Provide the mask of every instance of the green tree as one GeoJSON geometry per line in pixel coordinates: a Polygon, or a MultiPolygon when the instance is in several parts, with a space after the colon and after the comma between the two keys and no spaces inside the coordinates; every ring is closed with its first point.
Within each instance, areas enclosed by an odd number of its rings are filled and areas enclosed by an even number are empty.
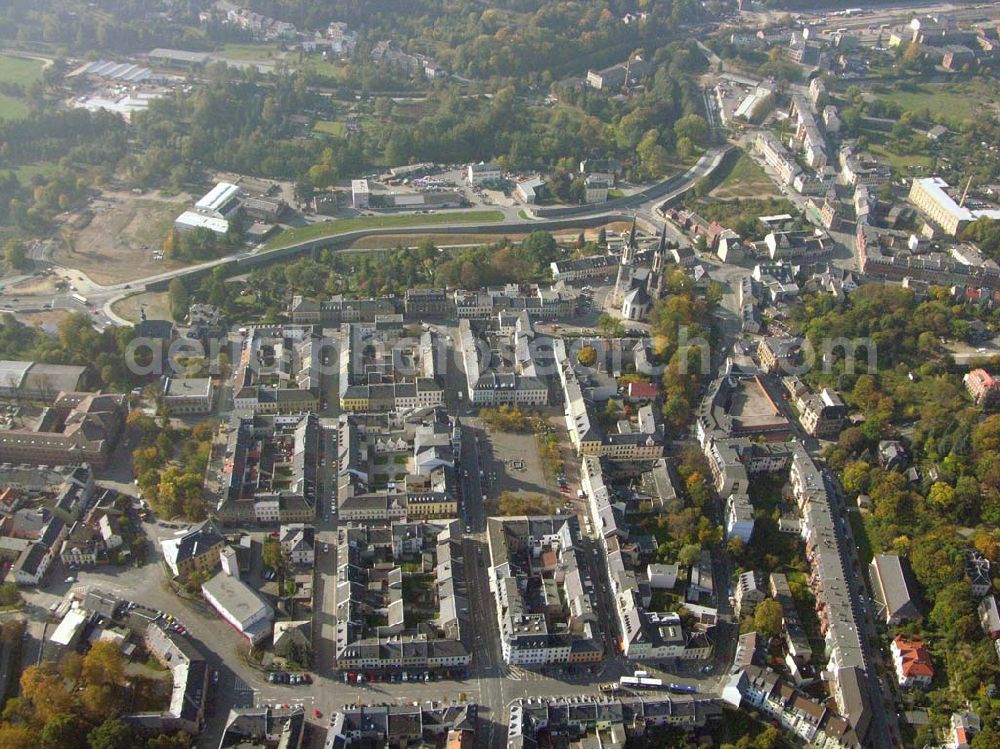
{"type": "Polygon", "coordinates": [[[987,723],[983,727],[980,733],[974,736],[970,745],[971,749],[994,749],[1000,746],[1000,731],[987,723]]]}
{"type": "Polygon", "coordinates": [[[146,743],[146,749],[188,749],[191,745],[191,740],[189,736],[181,732],[174,734],[166,734],[148,739],[146,743]]]}
{"type": "Polygon", "coordinates": [[[91,749],[132,749],[134,745],[134,739],[130,727],[120,720],[111,719],[103,722],[88,734],[88,739],[91,749]]]}
{"type": "Polygon", "coordinates": [[[660,143],[659,133],[654,129],[650,129],[643,137],[636,148],[636,152],[645,171],[651,176],[656,177],[665,173],[669,160],[669,156],[666,149],[660,143]]]}
{"type": "Polygon", "coordinates": [[[759,603],[756,608],[754,614],[754,625],[757,631],[763,636],[767,638],[777,637],[781,632],[783,619],[781,606],[776,600],[768,598],[759,603]]]}
{"type": "Polygon", "coordinates": [[[842,482],[845,491],[851,494],[859,494],[867,491],[869,484],[869,477],[871,468],[869,464],[863,461],[853,461],[844,467],[843,471],[842,482]]]}
{"type": "Polygon", "coordinates": [[[23,244],[19,241],[11,239],[4,245],[4,260],[8,267],[17,270],[25,270],[30,264],[23,244]]]}
{"type": "Polygon", "coordinates": [[[911,546],[910,564],[917,579],[927,590],[932,599],[938,592],[951,582],[958,580],[961,566],[961,545],[956,543],[954,531],[951,527],[943,526],[915,538],[911,546]]]}
{"type": "Polygon", "coordinates": [[[753,745],[753,749],[777,749],[783,745],[781,732],[774,726],[767,726],[754,740],[753,745]]]}
{"type": "Polygon", "coordinates": [[[694,114],[689,114],[679,119],[674,125],[674,132],[677,139],[686,138],[695,144],[701,145],[705,143],[708,131],[708,127],[706,121],[701,116],[694,114]]]}
{"type": "Polygon", "coordinates": [[[689,567],[697,563],[700,557],[702,549],[700,545],[695,543],[690,543],[681,547],[677,557],[677,563],[689,567]]]}
{"type": "Polygon", "coordinates": [[[682,159],[689,159],[694,153],[695,148],[693,143],[689,137],[682,137],[677,140],[676,147],[677,155],[682,159]]]}
{"type": "Polygon", "coordinates": [[[277,538],[270,537],[264,541],[262,548],[262,560],[265,566],[280,572],[284,568],[285,561],[283,548],[277,538]]]}
{"type": "Polygon", "coordinates": [[[168,288],[168,294],[172,317],[178,321],[183,320],[187,314],[190,303],[190,295],[182,279],[175,278],[170,281],[168,288]]]}
{"type": "Polygon", "coordinates": [[[949,584],[940,590],[935,597],[935,602],[929,616],[930,620],[949,641],[953,647],[958,643],[976,636],[978,622],[976,618],[975,602],[970,583],[965,580],[949,584]]]}
{"type": "Polygon", "coordinates": [[[558,255],[558,247],[554,238],[550,233],[542,231],[533,231],[522,241],[521,248],[523,253],[541,272],[548,268],[549,263],[557,259],[558,255]]]}
{"type": "Polygon", "coordinates": [[[15,583],[11,582],[6,582],[0,585],[0,606],[7,607],[11,607],[20,603],[22,599],[19,591],[15,583]]]}
{"type": "Polygon", "coordinates": [[[82,720],[76,715],[64,713],[52,716],[46,723],[42,729],[41,734],[42,745],[47,749],[86,749],[86,727],[82,720]]]}
{"type": "Polygon", "coordinates": [[[622,321],[607,314],[602,314],[598,319],[596,325],[601,334],[606,338],[619,338],[625,336],[625,328],[622,321]]]}

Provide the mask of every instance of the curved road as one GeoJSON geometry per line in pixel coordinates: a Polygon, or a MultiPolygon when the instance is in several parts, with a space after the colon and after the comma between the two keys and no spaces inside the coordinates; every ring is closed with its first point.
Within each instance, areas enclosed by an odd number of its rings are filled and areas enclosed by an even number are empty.
{"type": "MultiPolygon", "coordinates": [[[[67,290],[51,298],[52,308],[88,311],[85,306],[73,298],[74,293],[84,296],[92,306],[96,324],[132,325],[113,311],[112,306],[121,299],[145,290],[163,290],[173,278],[193,278],[206,274],[216,267],[234,264],[248,268],[269,263],[320,248],[345,246],[358,239],[368,236],[403,236],[423,233],[446,234],[502,234],[514,231],[553,230],[599,225],[614,220],[630,220],[633,216],[650,231],[659,231],[663,223],[657,207],[689,190],[698,179],[712,172],[721,163],[723,156],[734,146],[725,144],[710,149],[680,178],[675,176],[630,197],[616,202],[613,210],[603,205],[595,205],[572,215],[549,218],[524,219],[512,211],[505,211],[504,220],[485,224],[459,223],[364,229],[300,242],[284,247],[256,252],[245,250],[207,262],[127,282],[105,286],[94,282],[79,270],[55,265],[41,257],[35,257],[36,266],[45,265],[58,275],[71,278],[76,291],[67,290]],[[671,189],[664,191],[663,186],[672,182],[671,189]]],[[[39,311],[44,301],[38,297],[13,300],[11,292],[6,292],[4,309],[8,311],[39,311]]],[[[9,287],[19,279],[8,279],[0,288],[9,287]]],[[[676,241],[685,241],[681,235],[673,231],[668,227],[676,241]]]]}

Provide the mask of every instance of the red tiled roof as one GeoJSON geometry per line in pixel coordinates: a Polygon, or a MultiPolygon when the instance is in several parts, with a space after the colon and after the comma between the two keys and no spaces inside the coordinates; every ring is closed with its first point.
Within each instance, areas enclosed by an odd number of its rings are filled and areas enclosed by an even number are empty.
{"type": "Polygon", "coordinates": [[[902,666],[902,672],[905,677],[924,677],[933,678],[934,672],[933,665],[929,654],[920,640],[907,640],[900,636],[895,637],[895,643],[901,654],[902,666]]]}
{"type": "Polygon", "coordinates": [[[628,388],[628,396],[634,398],[655,398],[659,391],[658,387],[655,383],[639,382],[630,382],[628,388]]]}

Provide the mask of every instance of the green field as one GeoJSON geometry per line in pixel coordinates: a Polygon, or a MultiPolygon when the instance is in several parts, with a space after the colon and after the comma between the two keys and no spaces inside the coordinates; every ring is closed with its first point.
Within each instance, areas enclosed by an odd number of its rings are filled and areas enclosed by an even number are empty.
{"type": "Polygon", "coordinates": [[[331,135],[337,137],[344,137],[346,129],[345,123],[341,121],[335,121],[321,120],[314,125],[313,132],[326,135],[331,135]]]}
{"type": "Polygon", "coordinates": [[[236,43],[226,43],[218,53],[234,59],[249,61],[267,61],[278,59],[280,54],[280,50],[277,45],[270,44],[236,43]]]}
{"type": "Polygon", "coordinates": [[[850,511],[848,516],[855,542],[858,548],[859,554],[859,559],[862,564],[867,566],[873,557],[873,550],[863,516],[860,512],[854,511],[850,511]]]}
{"type": "Polygon", "coordinates": [[[19,84],[26,87],[41,77],[43,64],[40,60],[28,59],[6,55],[0,55],[0,83],[19,84]]]}
{"type": "MultiPolygon", "coordinates": [[[[25,88],[29,86],[41,76],[43,65],[41,61],[5,55],[0,55],[0,83],[9,84],[17,84],[25,88]]],[[[29,109],[25,100],[0,93],[0,120],[13,119],[19,119],[28,116],[29,109]]]]}
{"type": "Polygon", "coordinates": [[[482,211],[449,212],[425,215],[369,216],[345,219],[339,219],[314,225],[287,230],[266,245],[265,250],[288,246],[299,242],[338,235],[365,229],[429,226],[453,223],[457,224],[492,223],[503,221],[504,215],[501,211],[480,210],[482,211]]]}
{"type": "Polygon", "coordinates": [[[879,94],[880,98],[897,104],[905,111],[912,111],[920,118],[958,125],[967,120],[974,120],[985,105],[996,107],[1000,99],[1000,84],[989,79],[977,78],[972,80],[940,83],[925,83],[907,86],[913,90],[897,89],[887,93],[879,94]]]}
{"type": "Polygon", "coordinates": [[[53,162],[42,161],[20,166],[14,171],[22,185],[29,183],[37,175],[42,175],[49,178],[59,170],[57,164],[53,162]]]}
{"type": "Polygon", "coordinates": [[[929,169],[933,163],[932,157],[926,153],[919,153],[907,154],[894,152],[888,148],[886,133],[869,128],[863,128],[861,132],[869,142],[868,149],[871,153],[887,162],[892,168],[901,173],[909,173],[916,168],[929,169]]]}
{"type": "Polygon", "coordinates": [[[24,100],[8,96],[4,94],[0,94],[0,120],[15,119],[20,119],[28,116],[29,110],[24,100]]]}
{"type": "Polygon", "coordinates": [[[710,194],[715,197],[727,199],[736,198],[751,198],[772,196],[780,198],[780,192],[764,170],[744,152],[735,162],[727,175],[710,194]]]}
{"type": "Polygon", "coordinates": [[[320,55],[307,55],[300,61],[296,60],[291,63],[297,69],[306,72],[311,72],[317,75],[335,79],[344,79],[346,71],[345,64],[332,62],[325,60],[320,55]]]}

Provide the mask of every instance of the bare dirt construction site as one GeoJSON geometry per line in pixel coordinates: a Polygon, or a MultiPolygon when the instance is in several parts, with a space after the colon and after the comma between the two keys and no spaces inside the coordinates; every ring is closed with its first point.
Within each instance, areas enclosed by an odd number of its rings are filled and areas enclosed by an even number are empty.
{"type": "Polygon", "coordinates": [[[63,241],[54,254],[53,260],[60,265],[81,270],[98,284],[119,283],[149,276],[177,267],[182,264],[155,258],[175,219],[190,203],[190,196],[184,195],[165,198],[152,194],[138,195],[127,192],[103,192],[100,197],[93,199],[86,209],[75,214],[67,221],[65,235],[70,237],[70,241],[63,241]]]}
{"type": "Polygon", "coordinates": [[[40,327],[48,331],[55,331],[58,327],[60,323],[71,315],[72,311],[68,309],[51,309],[53,310],[30,311],[18,310],[17,315],[18,321],[26,325],[36,327],[40,327]]]}

